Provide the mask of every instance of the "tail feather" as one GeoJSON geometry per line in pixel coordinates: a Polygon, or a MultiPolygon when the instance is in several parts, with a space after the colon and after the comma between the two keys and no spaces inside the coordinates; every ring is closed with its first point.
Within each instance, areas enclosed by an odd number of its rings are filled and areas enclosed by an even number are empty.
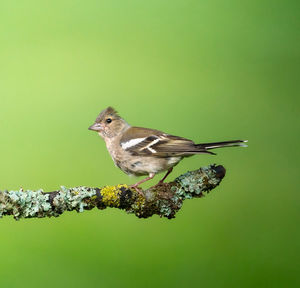
{"type": "Polygon", "coordinates": [[[221,142],[205,143],[197,144],[196,146],[203,149],[208,150],[217,148],[230,147],[247,147],[247,145],[242,143],[248,142],[248,140],[234,140],[232,141],[225,141],[221,142]]]}

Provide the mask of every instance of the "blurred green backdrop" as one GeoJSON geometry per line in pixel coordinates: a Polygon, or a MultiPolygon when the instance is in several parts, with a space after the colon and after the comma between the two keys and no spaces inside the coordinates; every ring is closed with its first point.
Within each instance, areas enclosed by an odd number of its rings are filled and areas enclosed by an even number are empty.
{"type": "Polygon", "coordinates": [[[130,124],[159,129],[200,142],[229,140],[238,138],[249,139],[249,149],[234,148],[217,151],[218,156],[197,156],[185,160],[177,166],[169,180],[184,172],[211,163],[224,164],[228,173],[221,185],[204,199],[186,201],[183,208],[173,221],[156,217],[142,220],[115,209],[66,214],[56,219],[35,219],[16,222],[11,218],[0,219],[0,252],[1,258],[0,287],[299,287],[299,48],[299,1],[207,1],[120,1],[65,0],[53,1],[0,1],[0,118],[1,140],[0,189],[41,188],[50,192],[61,185],[70,186],[84,185],[93,186],[122,183],[134,183],[135,179],[128,177],[115,167],[101,138],[87,129],[100,111],[110,105],[114,106],[130,124]]]}

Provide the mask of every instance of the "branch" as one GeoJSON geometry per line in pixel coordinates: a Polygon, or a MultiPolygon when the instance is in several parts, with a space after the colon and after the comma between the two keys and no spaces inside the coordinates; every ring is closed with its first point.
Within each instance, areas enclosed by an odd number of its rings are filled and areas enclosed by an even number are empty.
{"type": "Polygon", "coordinates": [[[52,192],[34,191],[29,190],[9,191],[0,191],[0,217],[7,215],[13,215],[15,219],[36,217],[40,218],[45,217],[57,217],[65,211],[70,211],[75,210],[79,212],[92,209],[96,207],[101,210],[108,207],[112,207],[124,210],[129,213],[133,213],[140,218],[148,218],[155,214],[171,219],[175,217],[176,212],[181,208],[185,199],[198,198],[203,196],[218,185],[225,175],[226,169],[222,166],[211,165],[181,175],[172,182],[162,184],[158,186],[143,191],[144,197],[125,184],[114,186],[106,186],[102,188],[79,187],[71,188],[66,188],[62,186],[60,190],[52,192]]]}

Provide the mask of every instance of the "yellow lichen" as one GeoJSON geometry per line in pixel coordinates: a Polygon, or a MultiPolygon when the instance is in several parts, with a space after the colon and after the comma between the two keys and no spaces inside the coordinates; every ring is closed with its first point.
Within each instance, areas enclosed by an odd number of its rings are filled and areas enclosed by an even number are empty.
{"type": "Polygon", "coordinates": [[[128,189],[129,189],[129,186],[126,184],[118,184],[116,187],[119,189],[123,188],[128,189]]]}
{"type": "Polygon", "coordinates": [[[145,198],[140,195],[138,195],[138,197],[136,201],[136,205],[141,208],[144,206],[145,202],[145,198]]]}
{"type": "Polygon", "coordinates": [[[136,215],[140,215],[143,210],[146,201],[144,197],[143,197],[139,194],[138,194],[136,199],[134,203],[133,203],[131,207],[135,213],[136,215]]]}
{"type": "Polygon", "coordinates": [[[120,189],[123,187],[127,189],[128,189],[128,186],[119,184],[120,185],[114,186],[106,186],[103,188],[102,188],[100,192],[103,198],[102,199],[103,203],[107,206],[115,207],[119,207],[120,203],[120,195],[122,192],[120,189]]]}

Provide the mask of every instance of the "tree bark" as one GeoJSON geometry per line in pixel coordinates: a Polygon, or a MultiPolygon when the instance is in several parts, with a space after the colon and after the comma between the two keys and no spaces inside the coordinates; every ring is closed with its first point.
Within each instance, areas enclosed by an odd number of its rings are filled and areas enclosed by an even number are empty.
{"type": "Polygon", "coordinates": [[[110,207],[121,209],[134,214],[140,218],[148,218],[155,214],[169,219],[174,218],[176,213],[182,206],[184,200],[187,199],[203,197],[205,193],[218,186],[225,175],[226,171],[223,166],[210,165],[194,171],[188,172],[178,177],[172,182],[166,183],[144,190],[142,195],[125,184],[121,184],[114,186],[106,186],[102,188],[94,188],[81,186],[72,188],[66,188],[62,186],[60,190],[49,192],[43,192],[43,190],[33,191],[29,190],[9,191],[0,191],[0,217],[7,215],[12,215],[17,220],[22,218],[45,217],[57,217],[66,211],[76,210],[77,212],[81,212],[92,209],[96,207],[101,210],[110,207]]]}

